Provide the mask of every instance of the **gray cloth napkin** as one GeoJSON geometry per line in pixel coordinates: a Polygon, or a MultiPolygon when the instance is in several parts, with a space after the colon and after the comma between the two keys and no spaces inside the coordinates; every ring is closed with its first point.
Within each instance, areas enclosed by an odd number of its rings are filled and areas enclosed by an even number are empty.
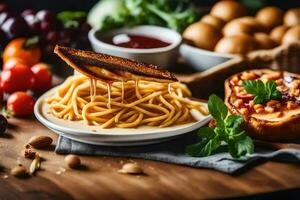
{"type": "Polygon", "coordinates": [[[114,156],[146,159],[159,161],[189,166],[199,168],[209,168],[231,174],[240,173],[266,160],[275,160],[283,162],[293,162],[300,163],[300,149],[283,149],[274,151],[256,148],[254,154],[239,160],[233,159],[228,153],[222,152],[222,150],[215,154],[207,157],[192,157],[184,153],[184,150],[187,144],[195,143],[196,139],[195,134],[187,134],[162,143],[141,146],[125,147],[117,147],[99,146],[82,143],[60,136],[58,143],[56,147],[56,152],[60,154],[70,154],[91,155],[114,156]]]}

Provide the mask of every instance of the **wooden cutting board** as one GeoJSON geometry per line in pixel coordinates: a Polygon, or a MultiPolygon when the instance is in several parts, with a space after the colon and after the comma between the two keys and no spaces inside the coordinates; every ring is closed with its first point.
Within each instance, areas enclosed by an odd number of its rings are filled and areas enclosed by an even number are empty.
{"type": "MultiPolygon", "coordinates": [[[[41,199],[45,200],[50,199],[102,199],[106,200],[121,199],[144,199],[198,199],[234,197],[267,193],[291,189],[300,188],[300,166],[295,164],[279,163],[270,161],[259,165],[244,173],[232,176],[209,169],[199,169],[160,162],[135,159],[99,156],[80,156],[85,168],[78,170],[71,170],[66,167],[64,161],[64,155],[57,155],[53,150],[39,151],[44,159],[42,163],[41,170],[37,172],[36,176],[25,179],[19,179],[10,175],[10,169],[20,163],[28,167],[31,161],[24,158],[21,153],[24,148],[24,144],[34,135],[47,135],[53,138],[56,144],[57,135],[33,119],[19,119],[9,118],[10,127],[6,134],[0,137],[0,199],[41,199]],[[145,171],[147,175],[135,176],[121,174],[117,172],[123,164],[128,162],[137,162],[145,171]]],[[[274,50],[251,54],[246,58],[237,58],[207,71],[185,76],[180,76],[180,80],[186,82],[196,96],[204,98],[213,92],[222,95],[224,80],[230,75],[244,69],[270,66],[277,68],[283,66],[291,71],[300,69],[299,44],[278,48],[274,50]]]]}
{"type": "Polygon", "coordinates": [[[106,200],[121,199],[144,199],[196,199],[233,197],[265,193],[296,188],[300,188],[300,165],[272,162],[266,162],[242,174],[233,176],[212,170],[208,169],[198,169],[159,162],[136,159],[121,158],[98,156],[81,156],[82,161],[86,167],[80,170],[71,170],[66,167],[64,161],[64,155],[57,155],[52,150],[46,151],[39,151],[44,159],[41,166],[41,170],[37,172],[36,176],[25,179],[20,179],[13,177],[9,174],[10,169],[19,163],[29,166],[30,160],[23,158],[21,152],[25,143],[34,135],[48,135],[57,141],[57,135],[43,126],[34,119],[17,119],[11,118],[9,121],[11,125],[7,133],[0,137],[0,164],[3,168],[0,174],[0,199],[41,199],[45,200],[50,199],[102,199],[106,200]],[[139,176],[135,176],[117,173],[123,164],[128,162],[136,162],[140,164],[145,171],[147,175],[139,176]],[[66,171],[59,174],[64,168],[66,171]]]}

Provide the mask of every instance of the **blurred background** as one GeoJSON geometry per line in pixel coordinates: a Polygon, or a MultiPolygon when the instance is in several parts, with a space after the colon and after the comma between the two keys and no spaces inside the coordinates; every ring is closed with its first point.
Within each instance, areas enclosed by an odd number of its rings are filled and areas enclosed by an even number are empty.
{"type": "MultiPolygon", "coordinates": [[[[138,6],[135,5],[143,1],[129,1],[128,5],[133,6],[128,9],[118,9],[118,5],[114,4],[118,0],[104,0],[113,7],[99,6],[103,7],[101,11],[97,11],[90,15],[92,20],[86,19],[86,15],[90,12],[93,7],[100,0],[3,0],[0,9],[0,22],[1,26],[0,35],[0,51],[2,51],[12,39],[23,37],[30,39],[36,35],[42,54],[41,60],[48,63],[52,64],[54,72],[58,74],[67,75],[66,70],[72,70],[62,68],[60,61],[53,53],[54,46],[58,44],[75,48],[90,50],[91,46],[88,40],[88,33],[91,28],[101,26],[102,32],[116,28],[127,26],[131,27],[137,25],[144,24],[164,26],[173,29],[180,33],[184,32],[188,26],[197,21],[204,15],[209,13],[211,8],[219,0],[159,0],[151,1],[156,3],[158,12],[163,11],[164,17],[156,13],[145,12],[144,4],[151,2],[147,1],[138,6]],[[101,13],[110,17],[101,17],[101,13]],[[82,12],[72,12],[74,11],[84,11],[82,12]],[[108,13],[104,14],[107,9],[108,13]],[[190,4],[192,2],[195,6],[190,4]],[[180,6],[181,4],[186,6],[180,6]]],[[[276,6],[284,12],[293,7],[300,7],[300,0],[236,0],[247,7],[247,13],[254,16],[258,10],[269,5],[276,6]]],[[[183,39],[188,43],[199,48],[212,51],[213,49],[204,47],[199,44],[192,44],[188,38],[183,34],[183,39]]],[[[193,69],[176,67],[177,65],[170,70],[185,70],[180,72],[193,72],[193,69]]],[[[200,66],[200,68],[194,68],[198,71],[202,71],[204,67],[200,66]]],[[[202,38],[201,34],[196,37],[202,38]]],[[[208,36],[213,35],[209,32],[208,36]]],[[[225,52],[228,53],[237,53],[235,52],[225,52]]],[[[202,41],[211,41],[206,39],[202,41]]],[[[202,33],[206,31],[201,30],[202,33]]]]}
{"type": "MultiPolygon", "coordinates": [[[[7,1],[0,1],[6,3],[11,6],[17,10],[21,11],[28,8],[37,9],[37,10],[46,8],[57,12],[65,10],[83,10],[88,11],[94,4],[98,2],[98,0],[41,0],[11,0],[7,1]]],[[[292,7],[300,6],[300,0],[241,0],[239,1],[253,7],[261,7],[267,5],[274,5],[279,7],[285,9],[292,7]]],[[[205,6],[211,6],[219,0],[192,0],[196,5],[205,6]]]]}

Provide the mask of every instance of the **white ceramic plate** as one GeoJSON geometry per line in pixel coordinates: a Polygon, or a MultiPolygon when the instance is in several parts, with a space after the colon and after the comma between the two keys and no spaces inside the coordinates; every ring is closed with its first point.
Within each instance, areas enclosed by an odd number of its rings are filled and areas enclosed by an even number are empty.
{"type": "Polygon", "coordinates": [[[69,121],[57,118],[51,114],[48,114],[48,105],[44,102],[44,98],[54,93],[57,88],[53,88],[38,99],[35,105],[34,111],[35,115],[40,122],[50,129],[59,134],[78,141],[92,144],[121,146],[128,145],[135,145],[139,144],[159,142],[160,140],[164,140],[170,138],[186,133],[190,132],[199,128],[207,123],[211,118],[210,116],[203,116],[199,121],[192,123],[182,125],[178,125],[164,128],[145,126],[143,126],[136,128],[116,128],[104,129],[100,127],[94,126],[89,126],[85,125],[83,121],[69,121]]]}

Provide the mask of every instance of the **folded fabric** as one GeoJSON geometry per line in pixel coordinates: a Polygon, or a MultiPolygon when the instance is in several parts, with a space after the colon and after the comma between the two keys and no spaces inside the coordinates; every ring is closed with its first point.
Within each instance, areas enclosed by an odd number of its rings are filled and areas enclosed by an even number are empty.
{"type": "Polygon", "coordinates": [[[195,143],[196,139],[195,134],[186,134],[177,138],[161,143],[148,145],[127,147],[97,146],[74,141],[65,137],[60,136],[56,148],[56,152],[60,154],[69,154],[92,155],[113,156],[145,159],[177,164],[199,168],[208,168],[232,174],[235,173],[239,173],[266,160],[275,160],[283,162],[295,162],[300,163],[300,149],[283,149],[275,151],[256,148],[255,153],[251,155],[238,160],[233,158],[227,153],[220,151],[213,155],[205,157],[192,157],[186,154],[185,153],[185,148],[188,144],[195,143]]]}

